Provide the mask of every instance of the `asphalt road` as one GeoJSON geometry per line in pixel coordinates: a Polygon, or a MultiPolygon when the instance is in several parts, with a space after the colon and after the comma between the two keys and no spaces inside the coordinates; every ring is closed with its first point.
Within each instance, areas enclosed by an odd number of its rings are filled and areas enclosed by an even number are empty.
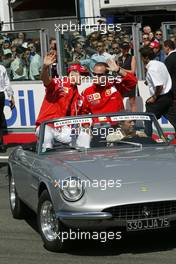
{"type": "Polygon", "coordinates": [[[79,241],[73,243],[73,247],[64,253],[56,253],[48,252],[43,246],[43,244],[37,231],[36,220],[35,215],[31,213],[31,219],[27,220],[16,220],[12,218],[8,201],[8,184],[6,176],[7,172],[7,167],[0,164],[0,264],[46,264],[59,263],[64,264],[68,263],[77,264],[96,263],[111,264],[115,263],[122,264],[168,264],[176,264],[176,232],[163,232],[145,235],[132,235],[127,238],[124,236],[121,241],[116,241],[107,243],[103,243],[95,241],[79,241]]]}

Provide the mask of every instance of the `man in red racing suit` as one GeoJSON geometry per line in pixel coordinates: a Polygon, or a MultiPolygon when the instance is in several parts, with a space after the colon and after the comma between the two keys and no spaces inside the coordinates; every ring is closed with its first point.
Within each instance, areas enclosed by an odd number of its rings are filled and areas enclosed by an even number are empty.
{"type": "MultiPolygon", "coordinates": [[[[80,103],[82,103],[81,98],[78,91],[77,86],[80,82],[80,74],[81,70],[80,65],[74,65],[70,66],[69,71],[69,77],[59,78],[55,78],[51,79],[48,73],[49,66],[55,62],[55,54],[47,54],[44,59],[43,70],[42,68],[41,78],[46,88],[46,92],[36,123],[36,135],[39,136],[40,124],[45,121],[56,118],[68,116],[72,116],[77,115],[78,111],[79,111],[80,103]]],[[[45,131],[43,147],[43,151],[52,148],[53,142],[54,137],[55,139],[55,131],[52,125],[50,123],[45,127],[45,131]]],[[[65,143],[69,142],[70,138],[70,132],[68,127],[64,132],[62,137],[62,134],[57,135],[57,139],[65,143]]]]}
{"type": "Polygon", "coordinates": [[[131,73],[127,72],[123,69],[118,66],[113,60],[108,60],[107,63],[108,64],[99,62],[95,65],[93,71],[94,76],[93,85],[89,87],[83,91],[83,103],[81,109],[81,114],[97,114],[115,112],[123,111],[124,109],[123,98],[123,94],[128,91],[133,90],[137,83],[137,78],[131,73]],[[114,77],[106,75],[107,69],[117,76],[115,78],[111,78],[114,77]]]}
{"type": "MultiPolygon", "coordinates": [[[[123,94],[128,91],[134,89],[137,83],[137,78],[131,73],[126,72],[125,70],[121,68],[112,60],[108,60],[107,63],[108,64],[100,62],[95,65],[93,71],[94,78],[93,81],[93,85],[84,90],[82,94],[83,96],[83,103],[79,113],[83,114],[97,114],[118,112],[124,110],[123,98],[123,94]],[[111,71],[115,77],[107,75],[107,70],[111,71]]],[[[96,141],[98,142],[101,138],[101,134],[100,132],[97,136],[98,140],[94,136],[92,140],[90,135],[89,137],[89,146],[94,145],[96,141]]],[[[99,118],[93,118],[93,123],[99,123],[99,118]]],[[[109,118],[104,118],[104,122],[108,121],[109,123],[109,118]]],[[[89,127],[88,123],[86,127],[89,127]]]]}

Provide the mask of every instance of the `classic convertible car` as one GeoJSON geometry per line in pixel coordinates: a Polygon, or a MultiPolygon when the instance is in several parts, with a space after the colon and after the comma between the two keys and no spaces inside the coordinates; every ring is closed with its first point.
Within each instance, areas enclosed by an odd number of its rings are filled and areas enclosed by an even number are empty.
{"type": "Polygon", "coordinates": [[[9,158],[9,196],[11,211],[14,218],[28,217],[30,207],[37,215],[39,230],[45,246],[49,251],[62,251],[69,241],[73,243],[67,235],[67,240],[60,236],[71,230],[88,230],[92,232],[96,230],[122,230],[122,232],[147,232],[152,229],[168,229],[176,224],[176,147],[170,144],[170,140],[166,138],[154,115],[146,113],[114,113],[112,114],[92,115],[62,118],[48,121],[43,123],[40,128],[39,139],[35,147],[29,149],[23,146],[18,146],[11,154],[9,158]],[[48,125],[53,132],[52,145],[47,149],[45,131],[48,125]]]}

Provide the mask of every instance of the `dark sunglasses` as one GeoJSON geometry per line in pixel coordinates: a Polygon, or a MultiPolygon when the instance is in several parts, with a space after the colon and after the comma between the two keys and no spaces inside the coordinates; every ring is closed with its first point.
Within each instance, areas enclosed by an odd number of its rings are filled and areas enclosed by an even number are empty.
{"type": "Polygon", "coordinates": [[[105,76],[105,73],[97,73],[93,72],[92,74],[95,76],[102,77],[100,76],[105,76]]]}
{"type": "Polygon", "coordinates": [[[156,33],[156,35],[158,35],[162,36],[162,33],[156,33]]]}

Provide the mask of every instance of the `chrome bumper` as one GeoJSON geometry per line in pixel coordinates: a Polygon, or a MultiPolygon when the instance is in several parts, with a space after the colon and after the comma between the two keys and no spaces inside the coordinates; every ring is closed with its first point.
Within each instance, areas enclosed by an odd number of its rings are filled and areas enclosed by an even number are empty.
{"type": "Polygon", "coordinates": [[[112,214],[107,212],[61,212],[63,211],[56,213],[56,217],[61,220],[105,220],[110,219],[112,218],[112,214]]]}

